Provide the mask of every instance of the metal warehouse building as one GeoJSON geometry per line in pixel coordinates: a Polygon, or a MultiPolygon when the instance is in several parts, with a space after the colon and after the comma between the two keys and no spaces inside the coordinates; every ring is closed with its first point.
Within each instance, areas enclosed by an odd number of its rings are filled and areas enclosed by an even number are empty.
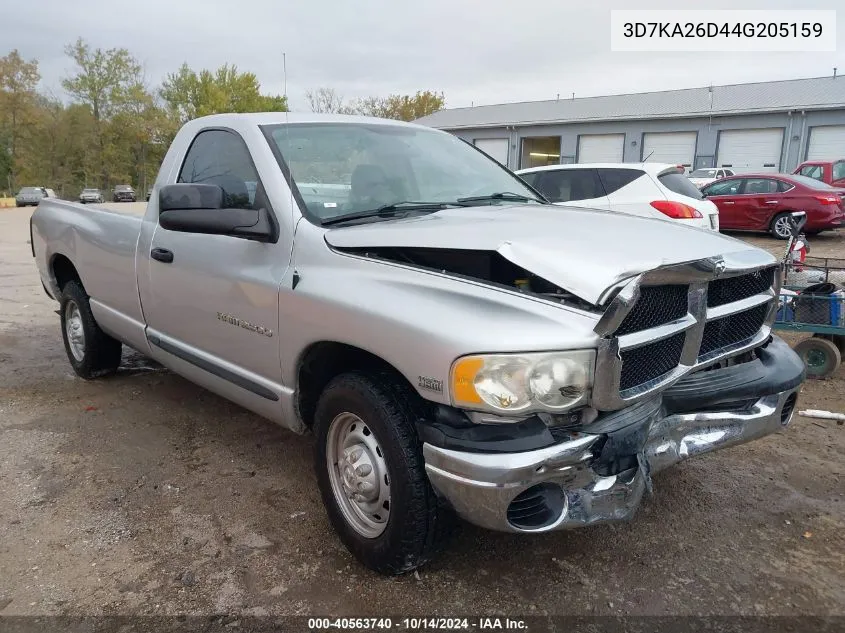
{"type": "Polygon", "coordinates": [[[455,133],[512,169],[561,163],[628,162],[654,161],[680,164],[688,168],[729,167],[737,171],[790,171],[803,160],[845,158],[845,77],[814,78],[621,95],[505,104],[441,110],[416,122],[455,133]]]}

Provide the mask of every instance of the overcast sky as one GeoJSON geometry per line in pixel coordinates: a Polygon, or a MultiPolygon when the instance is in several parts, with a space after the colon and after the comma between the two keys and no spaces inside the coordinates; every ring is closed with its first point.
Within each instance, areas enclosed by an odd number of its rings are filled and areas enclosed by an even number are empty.
{"type": "MultiPolygon", "coordinates": [[[[43,88],[61,96],[60,80],[73,68],[62,48],[80,36],[99,48],[125,47],[143,63],[150,86],[185,62],[196,69],[213,68],[228,62],[256,73],[266,92],[283,93],[282,52],[287,54],[288,92],[293,110],[307,110],[305,90],[330,85],[346,98],[430,89],[445,92],[448,107],[565,97],[625,93],[731,83],[830,75],[835,65],[845,74],[845,7],[840,0],[815,0],[812,9],[837,9],[837,53],[611,53],[609,31],[611,8],[637,8],[637,0],[601,0],[590,3],[567,0],[428,0],[422,3],[399,0],[32,0],[3,0],[4,32],[0,54],[17,47],[24,57],[39,59],[43,88]]],[[[706,8],[793,9],[803,5],[796,0],[773,0],[691,4],[657,0],[641,1],[642,8],[706,8]]]]}

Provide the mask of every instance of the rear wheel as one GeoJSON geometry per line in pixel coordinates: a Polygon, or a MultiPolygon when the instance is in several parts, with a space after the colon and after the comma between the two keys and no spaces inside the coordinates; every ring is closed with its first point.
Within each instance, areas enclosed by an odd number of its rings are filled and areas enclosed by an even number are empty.
{"type": "Polygon", "coordinates": [[[771,234],[778,239],[788,239],[791,237],[792,231],[791,217],[789,213],[781,213],[774,217],[771,223],[770,228],[771,234]]]}
{"type": "Polygon", "coordinates": [[[841,355],[840,350],[834,342],[828,339],[814,336],[801,341],[793,348],[802,358],[807,369],[807,373],[810,377],[819,378],[827,377],[837,369],[841,362],[841,355]]]}
{"type": "Polygon", "coordinates": [[[94,318],[90,308],[89,298],[80,284],[75,281],[69,281],[62,289],[60,304],[61,324],[64,343],[68,359],[76,374],[85,379],[90,379],[114,373],[120,365],[122,344],[102,331],[94,318]]]}
{"type": "Polygon", "coordinates": [[[448,512],[440,506],[426,475],[421,447],[414,425],[413,394],[391,374],[350,372],[334,378],[321,395],[315,414],[315,467],[319,487],[331,523],[346,547],[366,566],[383,574],[396,575],[411,571],[428,561],[435,553],[449,519],[448,512]]]}

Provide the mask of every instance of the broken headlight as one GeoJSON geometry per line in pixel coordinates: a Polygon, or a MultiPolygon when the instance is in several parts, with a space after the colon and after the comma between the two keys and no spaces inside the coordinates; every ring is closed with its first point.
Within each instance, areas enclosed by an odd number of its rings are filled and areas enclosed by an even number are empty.
{"type": "Polygon", "coordinates": [[[561,412],[588,402],[593,381],[595,358],[595,350],[575,350],[559,352],[516,354],[497,354],[469,356],[458,359],[453,365],[451,372],[451,386],[452,402],[456,407],[500,413],[522,413],[532,411],[561,412]]]}

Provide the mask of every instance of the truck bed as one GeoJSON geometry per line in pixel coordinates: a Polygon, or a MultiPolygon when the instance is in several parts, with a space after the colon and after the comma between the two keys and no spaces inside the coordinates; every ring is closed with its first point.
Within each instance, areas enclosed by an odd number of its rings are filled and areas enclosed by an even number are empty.
{"type": "MultiPolygon", "coordinates": [[[[88,205],[52,199],[40,203],[32,217],[32,243],[37,262],[43,279],[50,279],[52,287],[48,289],[53,295],[57,293],[55,266],[58,258],[67,257],[75,266],[84,282],[86,292],[100,304],[92,309],[119,313],[111,316],[119,320],[128,319],[141,324],[143,320],[137,288],[135,254],[143,218],[128,204],[88,205]],[[124,205],[129,212],[123,212],[124,205]]],[[[115,319],[97,317],[103,326],[115,319]]]]}

